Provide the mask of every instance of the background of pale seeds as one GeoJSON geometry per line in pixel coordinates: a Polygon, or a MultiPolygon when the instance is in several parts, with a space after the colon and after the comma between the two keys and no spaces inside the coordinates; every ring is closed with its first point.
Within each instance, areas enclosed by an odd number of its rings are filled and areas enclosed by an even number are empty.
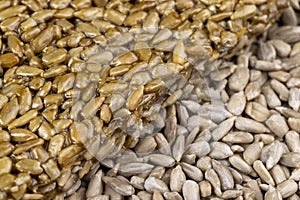
{"type": "Polygon", "coordinates": [[[265,1],[243,1],[244,7],[233,1],[200,1],[204,7],[194,1],[162,1],[136,2],[136,7],[130,8],[130,4],[125,2],[85,1],[22,1],[23,7],[16,1],[2,1],[0,5],[0,27],[3,32],[1,62],[2,75],[1,82],[1,106],[0,181],[1,199],[65,199],[226,199],[299,199],[299,165],[300,161],[299,118],[299,104],[297,44],[300,40],[298,22],[299,1],[278,1],[276,5],[265,1]],[[243,36],[245,27],[247,36],[261,32],[268,27],[272,17],[278,14],[277,8],[291,5],[283,13],[277,23],[255,41],[243,36]],[[231,60],[206,60],[206,55],[214,58],[234,56],[231,60]],[[187,27],[196,27],[210,32],[191,32],[187,27]],[[181,25],[188,18],[195,23],[181,25]],[[142,24],[142,33],[136,24],[142,24]],[[131,46],[134,37],[138,42],[131,46]],[[75,16],[76,21],[67,20],[75,16]],[[98,91],[102,96],[94,96],[98,91]],[[149,62],[146,66],[141,61],[149,62]],[[230,13],[234,6],[236,11],[230,13]],[[107,10],[100,9],[105,5],[107,10]],[[91,8],[91,4],[99,6],[91,8]],[[135,63],[135,69],[130,68],[135,63]],[[218,15],[220,10],[225,12],[218,15]],[[226,24],[228,18],[232,19],[226,24]]]}

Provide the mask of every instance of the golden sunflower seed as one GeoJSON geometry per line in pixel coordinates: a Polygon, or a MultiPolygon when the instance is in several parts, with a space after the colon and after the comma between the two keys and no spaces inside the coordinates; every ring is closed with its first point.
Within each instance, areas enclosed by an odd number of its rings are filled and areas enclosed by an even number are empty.
{"type": "Polygon", "coordinates": [[[35,139],[37,140],[31,140],[27,142],[17,145],[14,151],[12,152],[17,155],[27,151],[34,147],[39,146],[44,144],[44,140],[40,139],[35,139]]]}
{"type": "Polygon", "coordinates": [[[0,176],[0,186],[1,190],[9,190],[13,185],[15,180],[15,176],[11,174],[4,174],[0,176]]]}
{"type": "Polygon", "coordinates": [[[26,6],[22,5],[18,5],[16,6],[12,6],[8,8],[1,11],[0,14],[0,21],[2,21],[6,19],[7,18],[18,15],[25,11],[26,10],[26,6]]]}
{"type": "Polygon", "coordinates": [[[39,113],[35,110],[31,110],[25,113],[20,117],[14,120],[10,123],[8,125],[8,129],[12,129],[13,128],[22,126],[26,124],[31,120],[37,116],[38,114],[39,113]]]}
{"type": "Polygon", "coordinates": [[[31,45],[34,51],[37,53],[41,52],[42,50],[52,42],[54,36],[53,32],[53,28],[51,27],[49,27],[39,33],[36,38],[32,40],[31,45]]]}
{"type": "Polygon", "coordinates": [[[90,21],[102,18],[104,15],[105,17],[103,8],[91,7],[87,7],[89,8],[83,8],[75,12],[74,11],[74,16],[79,18],[84,21],[90,21]]]}
{"type": "Polygon", "coordinates": [[[128,109],[131,111],[135,110],[141,102],[142,100],[144,87],[143,86],[139,86],[136,90],[135,89],[129,97],[127,102],[128,106],[128,109]]]}
{"type": "Polygon", "coordinates": [[[19,111],[19,106],[17,98],[15,98],[9,101],[9,102],[5,104],[0,112],[0,124],[2,125],[6,125],[16,118],[17,114],[19,111]]]}
{"type": "Polygon", "coordinates": [[[2,54],[0,55],[0,59],[1,67],[5,68],[9,68],[13,67],[18,64],[20,60],[19,59],[15,54],[11,53],[5,53],[7,54],[2,54]]]}
{"type": "Polygon", "coordinates": [[[51,179],[52,180],[56,180],[60,175],[61,174],[56,162],[52,159],[51,159],[46,162],[47,163],[42,164],[42,166],[45,171],[49,176],[51,179]]]}
{"type": "Polygon", "coordinates": [[[18,161],[15,166],[17,167],[15,168],[21,172],[28,172],[30,174],[37,175],[42,173],[43,171],[43,170],[40,165],[40,162],[36,160],[28,159],[25,159],[18,161]]]}
{"type": "Polygon", "coordinates": [[[11,172],[12,168],[12,160],[8,157],[4,157],[0,159],[0,167],[1,165],[0,172],[0,176],[4,174],[9,174],[11,172]]]}
{"type": "Polygon", "coordinates": [[[109,21],[117,25],[122,25],[126,17],[126,15],[116,10],[111,9],[107,9],[104,14],[104,18],[109,21]]]}

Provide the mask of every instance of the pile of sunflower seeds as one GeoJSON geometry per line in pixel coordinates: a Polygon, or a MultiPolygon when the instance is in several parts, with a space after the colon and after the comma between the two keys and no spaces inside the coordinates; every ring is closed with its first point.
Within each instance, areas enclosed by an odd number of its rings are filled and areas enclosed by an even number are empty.
{"type": "MultiPolygon", "coordinates": [[[[251,133],[273,132],[272,126],[278,120],[278,101],[293,96],[288,102],[297,108],[297,89],[288,89],[288,95],[280,94],[278,100],[274,100],[281,85],[274,89],[274,83],[267,84],[268,74],[262,72],[280,70],[281,63],[271,56],[269,60],[263,57],[251,55],[252,49],[239,56],[238,63],[215,59],[236,56],[243,47],[253,42],[252,37],[268,28],[279,14],[279,10],[290,5],[287,0],[268,1],[264,0],[223,1],[163,0],[150,1],[60,0],[2,0],[0,4],[1,53],[0,60],[0,199],[62,199],[66,198],[123,199],[125,195],[136,199],[159,198],[174,199],[178,198],[193,199],[202,196],[211,197],[215,195],[221,198],[232,198],[232,193],[245,195],[243,181],[255,177],[265,177],[258,172],[264,162],[249,165],[240,155],[256,137],[251,133]],[[244,89],[253,75],[260,91],[244,89]],[[258,109],[264,106],[270,112],[264,125],[258,109]],[[234,182],[228,172],[244,179],[241,183],[234,182]],[[257,100],[245,108],[239,104],[253,99],[257,100]],[[237,139],[235,132],[228,133],[234,125],[239,131],[237,139]],[[254,121],[241,117],[244,110],[254,121]],[[253,65],[257,72],[248,71],[253,65]],[[245,136],[248,142],[242,142],[245,136]],[[105,188],[102,195],[102,183],[105,188]],[[250,123],[258,123],[254,127],[250,123]],[[220,174],[226,174],[222,179],[220,174]],[[218,170],[218,166],[225,172],[218,170]]],[[[278,41],[287,31],[291,36],[289,43],[297,42],[297,28],[292,26],[287,30],[271,32],[278,41]]],[[[285,148],[282,157],[283,163],[297,162],[298,157],[291,159],[285,148]]],[[[275,138],[267,134],[257,139],[262,149],[268,137],[275,138]]],[[[282,21],[287,21],[291,12],[283,13],[282,21]]],[[[297,125],[297,116],[287,123],[297,125]]],[[[259,46],[262,55],[266,54],[264,48],[259,46]]],[[[299,2],[292,0],[293,7],[299,2]]]]}
{"type": "Polygon", "coordinates": [[[83,178],[81,186],[67,199],[93,199],[106,200],[110,199],[151,200],[196,200],[200,199],[273,200],[300,200],[300,64],[300,7],[298,1],[291,1],[291,7],[285,10],[276,24],[260,37],[251,45],[244,49],[233,59],[229,61],[221,60],[210,61],[206,60],[193,67],[198,70],[193,72],[187,84],[182,88],[182,92],[174,92],[177,96],[175,103],[161,108],[157,120],[152,122],[153,126],[163,128],[155,134],[150,134],[141,139],[134,148],[126,151],[117,159],[108,158],[94,165],[88,175],[83,178]]]}

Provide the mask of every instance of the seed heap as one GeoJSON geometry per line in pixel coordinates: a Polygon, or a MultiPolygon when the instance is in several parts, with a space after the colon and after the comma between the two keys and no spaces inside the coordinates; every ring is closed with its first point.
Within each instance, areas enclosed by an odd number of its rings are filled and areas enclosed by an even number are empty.
{"type": "MultiPolygon", "coordinates": [[[[61,198],[72,194],[81,186],[81,179],[91,171],[96,170],[94,163],[107,157],[113,157],[125,148],[134,148],[144,154],[142,141],[149,145],[149,149],[157,148],[150,145],[154,138],[138,140],[146,135],[165,125],[155,115],[165,108],[153,105],[155,101],[168,108],[167,112],[166,135],[158,134],[157,140],[161,139],[160,150],[167,153],[169,148],[164,149],[164,144],[178,139],[176,133],[176,113],[172,104],[186,92],[194,89],[186,86],[186,80],[193,76],[195,84],[202,79],[191,70],[201,70],[201,64],[209,58],[231,57],[250,42],[249,38],[264,31],[274,21],[280,10],[289,5],[287,0],[268,1],[264,0],[240,1],[231,0],[197,1],[188,0],[166,1],[152,1],[58,0],[10,0],[2,0],[0,4],[1,53],[0,58],[1,87],[0,104],[0,199],[42,199],[61,198]],[[149,121],[155,121],[157,126],[147,126],[149,121]]],[[[121,186],[119,193],[128,195],[133,189],[114,177],[107,177],[102,180],[112,187],[121,186]]],[[[124,175],[152,169],[152,165],[133,164],[122,169],[124,175]]],[[[160,163],[163,155],[156,155],[149,158],[152,163],[160,163]]],[[[160,180],[152,178],[147,183],[149,191],[157,190],[149,187],[160,180]]],[[[173,158],[167,158],[164,163],[165,167],[172,167],[173,158]]],[[[197,94],[207,98],[199,86],[197,94]]],[[[180,161],[182,156],[177,151],[175,160],[180,161]]],[[[185,188],[194,187],[195,183],[189,182],[185,188]]],[[[189,151],[193,152],[198,146],[191,146],[189,151]]],[[[185,142],[178,141],[179,148],[185,142]]],[[[267,88],[266,93],[272,91],[267,88]]],[[[214,124],[204,121],[208,125],[214,124]]]]}
{"type": "Polygon", "coordinates": [[[193,73],[176,103],[162,110],[159,115],[162,119],[166,118],[164,129],[161,133],[150,135],[140,140],[133,150],[129,150],[121,157],[117,159],[106,159],[101,162],[94,165],[89,175],[84,178],[81,187],[68,199],[124,199],[139,200],[195,200],[206,199],[221,200],[225,199],[248,200],[300,200],[300,65],[300,22],[299,13],[300,7],[298,1],[291,1],[292,6],[284,11],[279,21],[251,45],[242,51],[231,61],[219,60],[202,62],[201,66],[196,66],[200,73],[193,73]],[[173,139],[168,138],[175,133],[173,139]],[[176,127],[175,130],[169,127],[176,127]]]}

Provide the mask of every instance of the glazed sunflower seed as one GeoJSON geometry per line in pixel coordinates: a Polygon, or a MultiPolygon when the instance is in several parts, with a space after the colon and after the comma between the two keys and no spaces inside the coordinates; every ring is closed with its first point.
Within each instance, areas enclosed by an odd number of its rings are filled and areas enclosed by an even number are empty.
{"type": "Polygon", "coordinates": [[[31,174],[35,175],[39,174],[43,172],[43,169],[41,167],[39,162],[35,160],[29,159],[23,159],[25,160],[18,161],[16,164],[16,168],[21,172],[27,172],[31,174]]]}
{"type": "Polygon", "coordinates": [[[31,110],[25,113],[20,117],[14,120],[10,123],[8,125],[8,129],[11,129],[17,127],[22,126],[26,124],[31,120],[37,116],[38,114],[39,113],[35,110],[31,110]]]}
{"type": "Polygon", "coordinates": [[[34,147],[39,146],[44,144],[44,141],[41,139],[37,139],[35,140],[31,140],[29,141],[18,145],[13,152],[13,153],[17,155],[29,150],[30,149],[34,147]]]}
{"type": "MultiPolygon", "coordinates": [[[[1,41],[0,73],[4,77],[0,80],[1,92],[4,97],[0,113],[1,130],[7,131],[7,125],[11,130],[1,138],[2,155],[9,157],[15,151],[17,162],[27,159],[38,161],[44,170],[34,181],[34,187],[28,187],[23,184],[13,185],[13,176],[6,176],[8,182],[0,194],[3,199],[9,196],[18,199],[65,198],[72,199],[83,198],[84,188],[91,176],[96,173],[97,167],[90,169],[96,159],[84,147],[91,148],[104,167],[103,174],[111,180],[117,179],[128,186],[127,178],[116,175],[121,174],[127,176],[138,175],[148,180],[151,176],[169,185],[172,167],[176,161],[190,165],[185,174],[199,173],[194,166],[196,162],[205,171],[211,168],[209,157],[201,158],[210,152],[211,131],[219,124],[232,116],[223,105],[231,97],[231,111],[237,115],[245,109],[235,112],[232,106],[237,98],[233,93],[244,93],[244,100],[248,98],[244,90],[250,78],[249,61],[251,67],[255,67],[255,58],[273,60],[275,47],[267,41],[268,35],[261,39],[261,58],[256,52],[237,54],[239,61],[204,61],[194,57],[212,56],[213,59],[226,56],[232,50],[230,57],[241,51],[243,46],[252,43],[248,36],[261,32],[270,25],[268,17],[287,5],[284,1],[272,5],[263,1],[245,1],[246,5],[230,1],[226,2],[192,1],[125,2],[95,0],[55,1],[42,1],[24,0],[20,6],[18,2],[4,1],[0,3],[1,29],[4,35],[1,41]],[[130,152],[135,154],[140,140],[140,149],[148,137],[151,144],[147,151],[154,151],[156,147],[173,161],[171,165],[165,164],[168,168],[158,167],[152,170],[153,166],[145,163],[153,161],[153,156],[141,157],[127,153],[125,157],[121,156],[123,149],[131,148],[130,152]],[[152,114],[150,120],[147,113],[156,101],[160,104],[167,99],[163,105],[168,106],[168,118],[163,134],[156,134],[153,139],[151,134],[159,129],[164,128],[165,113],[152,114]],[[191,65],[197,65],[196,69],[205,69],[206,78],[213,79],[208,84],[215,89],[204,90],[200,84],[206,84],[203,77],[192,79],[191,87],[185,88],[189,76],[196,76],[191,65]],[[187,103],[179,122],[182,127],[178,127],[176,110],[174,104],[180,97],[186,102],[195,102],[197,110],[187,103]],[[222,105],[215,106],[210,98],[222,90],[222,105]],[[2,110],[14,100],[19,109],[11,109],[2,110]],[[16,127],[31,131],[11,134],[16,127]],[[156,117],[156,125],[143,126],[156,117]],[[29,149],[37,140],[44,143],[29,149]],[[247,21],[259,22],[245,27],[247,21]],[[22,120],[32,112],[31,120],[22,120]],[[91,169],[85,181],[80,179],[91,169]],[[179,73],[185,76],[181,79],[176,78],[179,73]],[[129,98],[136,90],[138,98],[133,95],[129,98]],[[175,161],[171,156],[170,145],[175,161]],[[201,28],[193,32],[194,27],[201,28]],[[164,86],[171,90],[166,92],[164,86]],[[69,119],[76,120],[75,124],[69,119]],[[266,49],[272,52],[267,54],[266,49]],[[140,137],[147,138],[143,141],[140,137]]],[[[132,199],[162,199],[166,192],[159,191],[144,192],[145,188],[141,187],[140,191],[130,194],[132,199]]],[[[103,193],[88,198],[119,199],[125,198],[106,182],[103,193]]],[[[251,81],[257,81],[258,86],[267,85],[268,73],[257,73],[257,80],[251,73],[251,81]]],[[[239,146],[224,149],[229,152],[233,149],[237,155],[252,142],[249,138],[239,146]]],[[[284,61],[283,69],[288,71],[297,66],[295,57],[284,61]]],[[[280,100],[286,99],[286,91],[280,94],[282,87],[273,84],[271,89],[279,95],[280,100]]],[[[215,142],[224,138],[232,129],[234,119],[230,128],[224,126],[225,131],[216,136],[215,142]]],[[[255,136],[257,141],[268,143],[279,139],[270,134],[269,138],[255,136]]],[[[254,94],[251,98],[266,107],[265,96],[254,94]]],[[[224,194],[223,198],[235,197],[239,193],[234,190],[224,194]]],[[[253,192],[248,188],[243,190],[246,198],[252,198],[253,192]]],[[[221,194],[210,193],[206,198],[221,199],[221,194]]],[[[297,87],[297,80],[293,79],[287,86],[297,87]]],[[[179,193],[173,192],[170,198],[181,199],[179,193]]],[[[227,159],[221,161],[224,166],[230,165],[227,159]]],[[[280,61],[275,59],[273,65],[280,66],[280,61]]],[[[248,48],[244,51],[254,51],[256,43],[253,48],[248,48]]],[[[155,163],[163,163],[156,158],[155,163]]],[[[232,142],[223,140],[228,144],[232,142]]]]}
{"type": "Polygon", "coordinates": [[[12,166],[12,160],[8,157],[4,157],[0,159],[0,164],[1,168],[0,172],[0,176],[4,174],[9,174],[11,172],[12,166]]]}
{"type": "Polygon", "coordinates": [[[5,104],[0,112],[0,124],[2,125],[6,125],[10,122],[15,119],[19,110],[19,105],[17,99],[18,98],[15,98],[9,101],[9,102],[5,104]]]}

